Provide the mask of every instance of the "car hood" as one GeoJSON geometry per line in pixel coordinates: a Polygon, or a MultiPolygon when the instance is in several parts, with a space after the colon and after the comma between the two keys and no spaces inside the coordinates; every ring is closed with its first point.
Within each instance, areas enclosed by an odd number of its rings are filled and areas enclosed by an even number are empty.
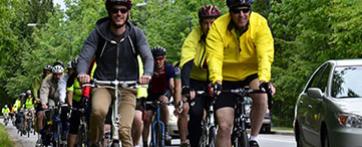
{"type": "Polygon", "coordinates": [[[332,100],[336,105],[343,113],[347,113],[356,114],[362,116],[362,108],[361,110],[362,102],[362,98],[346,98],[342,99],[334,99],[332,100]]]}

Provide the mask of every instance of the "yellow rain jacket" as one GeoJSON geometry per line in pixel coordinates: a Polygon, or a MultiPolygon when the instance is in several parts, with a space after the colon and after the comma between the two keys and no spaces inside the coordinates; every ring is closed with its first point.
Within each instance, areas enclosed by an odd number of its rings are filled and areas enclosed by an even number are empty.
{"type": "Polygon", "coordinates": [[[236,36],[235,28],[229,29],[227,28],[231,20],[230,14],[227,13],[215,20],[208,33],[207,40],[206,38],[207,61],[210,72],[210,80],[213,82],[225,80],[228,81],[240,81],[253,74],[258,74],[258,80],[268,82],[271,78],[271,66],[274,56],[274,41],[266,19],[258,13],[251,12],[248,30],[239,37],[236,36]]]}
{"type": "Polygon", "coordinates": [[[203,68],[205,61],[206,57],[205,42],[201,40],[201,38],[202,34],[203,34],[200,26],[196,27],[192,30],[192,31],[187,37],[184,42],[181,50],[181,54],[180,67],[182,68],[185,64],[191,60],[194,60],[194,65],[190,74],[190,78],[197,80],[204,81],[208,80],[207,79],[207,70],[203,68]]]}

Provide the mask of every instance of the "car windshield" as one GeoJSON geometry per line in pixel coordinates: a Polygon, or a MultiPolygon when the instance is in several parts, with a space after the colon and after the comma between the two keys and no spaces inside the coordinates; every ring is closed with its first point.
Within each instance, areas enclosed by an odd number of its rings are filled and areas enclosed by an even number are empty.
{"type": "Polygon", "coordinates": [[[341,67],[336,67],[336,68],[333,75],[332,92],[332,96],[336,98],[361,98],[362,94],[362,80],[360,80],[360,76],[362,75],[362,66],[345,66],[341,67]]]}

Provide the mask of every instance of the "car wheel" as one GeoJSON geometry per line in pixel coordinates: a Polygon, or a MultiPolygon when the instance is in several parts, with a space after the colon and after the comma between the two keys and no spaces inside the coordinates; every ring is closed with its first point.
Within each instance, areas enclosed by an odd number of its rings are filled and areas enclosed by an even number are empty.
{"type": "Polygon", "coordinates": [[[323,134],[322,137],[322,147],[329,147],[329,142],[328,133],[326,129],[324,129],[322,133],[323,134]]]}

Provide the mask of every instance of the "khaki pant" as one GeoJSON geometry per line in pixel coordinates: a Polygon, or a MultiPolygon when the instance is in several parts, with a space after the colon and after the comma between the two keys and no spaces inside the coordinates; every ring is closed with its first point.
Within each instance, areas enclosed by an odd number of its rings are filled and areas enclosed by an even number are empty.
{"type": "MultiPolygon", "coordinates": [[[[92,110],[90,120],[90,140],[94,143],[98,143],[103,136],[103,129],[105,118],[107,114],[112,101],[115,97],[114,90],[105,88],[94,88],[92,95],[92,110]]],[[[131,132],[131,128],[133,121],[135,112],[136,98],[136,91],[132,89],[120,89],[119,92],[119,116],[120,120],[119,129],[119,137],[123,147],[133,147],[131,132]]]]}

